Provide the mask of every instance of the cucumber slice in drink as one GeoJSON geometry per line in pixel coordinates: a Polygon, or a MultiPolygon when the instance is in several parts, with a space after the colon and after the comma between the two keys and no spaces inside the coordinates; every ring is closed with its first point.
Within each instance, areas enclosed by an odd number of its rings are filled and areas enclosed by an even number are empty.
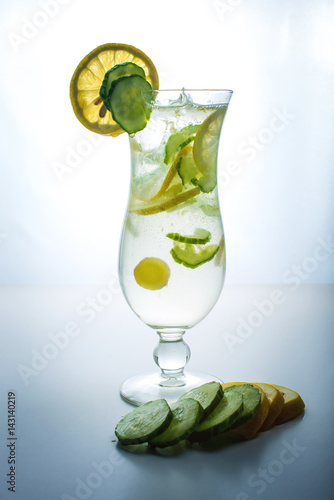
{"type": "Polygon", "coordinates": [[[153,439],[164,431],[169,425],[172,419],[172,412],[166,400],[162,399],[152,401],[148,402],[136,408],[131,412],[126,415],[120,420],[115,429],[115,433],[121,444],[126,445],[143,443],[153,439]]]}
{"type": "Polygon", "coordinates": [[[111,111],[110,107],[109,94],[111,87],[112,83],[119,78],[123,76],[129,76],[135,74],[145,78],[145,72],[143,68],[131,62],[124,62],[126,63],[116,65],[106,72],[104,79],[100,88],[100,96],[104,104],[109,111],[111,111]]]}
{"type": "Polygon", "coordinates": [[[261,394],[260,390],[251,384],[237,384],[224,388],[224,394],[227,394],[231,392],[239,392],[243,397],[243,409],[238,419],[234,424],[232,428],[236,429],[250,420],[255,416],[259,409],[261,404],[261,394]]]}
{"type": "Polygon", "coordinates": [[[111,113],[114,120],[119,126],[129,134],[133,134],[145,128],[152,110],[153,94],[152,88],[149,82],[144,78],[138,75],[130,75],[121,77],[112,82],[109,94],[109,104],[111,113]]]}
{"type": "Polygon", "coordinates": [[[199,178],[192,178],[191,181],[192,184],[199,187],[202,192],[207,193],[212,192],[216,186],[217,184],[216,172],[212,173],[209,173],[204,175],[199,178]]]}
{"type": "Polygon", "coordinates": [[[177,170],[178,174],[182,181],[182,184],[185,185],[189,184],[192,180],[192,179],[196,177],[197,172],[197,168],[193,159],[192,155],[188,154],[188,155],[181,156],[177,164],[177,170]]]}
{"type": "Polygon", "coordinates": [[[180,400],[170,405],[173,416],[171,421],[167,429],[163,433],[148,442],[153,446],[156,447],[164,448],[168,446],[172,446],[183,440],[187,439],[197,426],[202,417],[203,413],[202,407],[198,401],[188,398],[189,399],[180,400]]]}
{"type": "Polygon", "coordinates": [[[199,229],[195,229],[194,234],[193,236],[184,236],[178,233],[169,233],[165,236],[175,241],[191,244],[205,244],[210,241],[211,237],[211,233],[207,230],[198,228],[199,229]]]}
{"type": "Polygon", "coordinates": [[[243,398],[241,394],[237,392],[230,391],[225,393],[222,399],[216,408],[204,419],[190,436],[188,441],[200,442],[205,441],[223,432],[228,430],[239,417],[243,409],[243,398]]]}
{"type": "Polygon", "coordinates": [[[188,125],[170,136],[165,146],[165,152],[164,163],[169,164],[175,157],[179,150],[184,147],[195,139],[195,135],[199,129],[200,125],[188,125]]]}
{"type": "Polygon", "coordinates": [[[202,418],[206,418],[207,415],[218,405],[222,398],[224,393],[221,384],[217,382],[213,381],[212,382],[206,383],[187,392],[180,397],[178,401],[181,401],[188,398],[196,400],[202,406],[203,410],[203,414],[202,418]]]}
{"type": "Polygon", "coordinates": [[[214,244],[204,247],[197,247],[193,245],[186,243],[182,243],[178,245],[175,245],[170,252],[175,262],[183,265],[189,268],[194,269],[203,264],[212,260],[217,253],[219,249],[219,245],[214,244]]]}

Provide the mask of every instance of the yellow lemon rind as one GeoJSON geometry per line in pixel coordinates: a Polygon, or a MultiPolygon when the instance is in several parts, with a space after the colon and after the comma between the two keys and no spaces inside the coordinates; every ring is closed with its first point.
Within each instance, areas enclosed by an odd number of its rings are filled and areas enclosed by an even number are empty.
{"type": "Polygon", "coordinates": [[[150,83],[154,90],[159,89],[159,81],[156,69],[152,61],[146,54],[135,47],[129,45],[117,43],[109,43],[99,46],[86,55],[78,65],[72,77],[70,84],[70,98],[73,110],[77,118],[85,127],[93,132],[103,135],[110,135],[115,137],[125,132],[116,123],[112,118],[111,114],[104,106],[99,93],[104,77],[105,73],[115,65],[127,62],[132,62],[144,68],[146,78],[150,83]],[[80,92],[85,92],[89,97],[89,105],[94,111],[94,116],[98,114],[101,119],[101,124],[96,120],[90,121],[85,114],[87,107],[80,104],[80,92]],[[79,78],[81,81],[86,74],[86,88],[78,89],[79,78]]]}

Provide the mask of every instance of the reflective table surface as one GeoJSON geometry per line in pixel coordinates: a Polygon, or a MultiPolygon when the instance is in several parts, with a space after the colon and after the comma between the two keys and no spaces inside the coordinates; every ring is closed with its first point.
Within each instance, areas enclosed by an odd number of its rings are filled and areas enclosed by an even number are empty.
{"type": "Polygon", "coordinates": [[[334,496],[334,485],[332,474],[334,447],[333,417],[334,409],[332,393],[334,378],[333,350],[334,286],[308,285],[226,286],[216,306],[205,320],[186,335],[192,354],[188,367],[192,370],[208,371],[226,381],[269,382],[289,387],[300,393],[307,405],[304,416],[259,435],[254,439],[209,449],[185,448],[174,454],[146,452],[129,453],[117,444],[113,430],[120,418],[133,408],[119,397],[119,388],[123,380],[133,374],[151,370],[155,367],[151,353],[158,339],[154,331],[142,324],[128,307],[116,282],[105,287],[4,287],[0,289],[1,338],[0,415],[0,498],[22,500],[57,500],[89,499],[145,500],[178,498],[193,500],[207,498],[239,500],[270,499],[303,500],[331,500],[334,496]]]}

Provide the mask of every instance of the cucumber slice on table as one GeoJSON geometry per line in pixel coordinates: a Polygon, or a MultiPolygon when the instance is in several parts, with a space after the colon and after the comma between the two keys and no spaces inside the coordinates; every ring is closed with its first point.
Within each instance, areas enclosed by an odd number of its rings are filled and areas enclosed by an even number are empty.
{"type": "Polygon", "coordinates": [[[130,62],[124,62],[126,63],[116,65],[106,72],[104,79],[100,88],[100,96],[104,104],[109,111],[111,111],[110,107],[109,94],[113,81],[114,81],[123,76],[129,76],[135,74],[145,78],[145,72],[143,68],[134,63],[130,62]]]}
{"type": "Polygon", "coordinates": [[[183,265],[189,268],[194,269],[203,264],[213,259],[219,249],[219,245],[213,244],[203,247],[196,248],[196,246],[186,243],[180,243],[182,244],[176,245],[172,248],[170,252],[175,262],[183,265]]]}
{"type": "Polygon", "coordinates": [[[198,228],[194,230],[194,235],[184,236],[178,233],[169,233],[165,236],[175,241],[178,241],[183,243],[196,244],[206,244],[211,238],[211,233],[204,229],[198,228]]]}
{"type": "Polygon", "coordinates": [[[237,384],[224,388],[224,394],[228,394],[230,392],[239,392],[243,397],[243,409],[237,421],[233,424],[233,430],[251,420],[255,416],[259,409],[261,404],[261,400],[262,396],[260,390],[251,384],[237,384]]]}
{"type": "Polygon", "coordinates": [[[193,399],[185,398],[169,405],[172,411],[173,417],[168,427],[163,433],[152,439],[148,442],[153,446],[163,448],[174,445],[187,438],[197,426],[203,414],[203,409],[199,402],[193,399]]]}
{"type": "Polygon", "coordinates": [[[168,426],[172,419],[172,412],[166,400],[162,399],[152,401],[148,402],[136,408],[121,419],[115,429],[115,433],[121,444],[126,445],[143,443],[153,439],[164,431],[168,426]]]}
{"type": "Polygon", "coordinates": [[[109,94],[109,104],[111,113],[114,120],[119,126],[129,134],[133,134],[145,128],[150,117],[152,109],[153,95],[153,91],[149,82],[144,78],[138,75],[130,75],[121,77],[112,82],[109,94]]]}
{"type": "Polygon", "coordinates": [[[195,135],[201,125],[188,125],[170,136],[165,146],[165,152],[164,163],[168,165],[175,157],[179,150],[180,150],[195,139],[195,135]]]}
{"type": "Polygon", "coordinates": [[[189,398],[193,399],[199,402],[203,409],[203,414],[202,418],[206,418],[207,415],[218,405],[221,400],[223,396],[223,390],[221,384],[217,382],[213,381],[212,382],[206,383],[187,392],[180,397],[178,401],[180,401],[189,398]]]}
{"type": "Polygon", "coordinates": [[[224,395],[217,407],[204,419],[190,436],[189,441],[200,442],[205,441],[229,429],[239,417],[243,410],[243,398],[241,394],[235,391],[227,391],[224,395]]]}

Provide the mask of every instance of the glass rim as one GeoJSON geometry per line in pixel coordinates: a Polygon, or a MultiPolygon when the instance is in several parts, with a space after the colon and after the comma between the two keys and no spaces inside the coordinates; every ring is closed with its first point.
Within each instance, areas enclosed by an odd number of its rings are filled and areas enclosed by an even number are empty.
{"type": "Polygon", "coordinates": [[[214,93],[223,92],[232,94],[234,91],[230,89],[204,88],[170,88],[168,89],[153,89],[153,92],[182,92],[210,92],[214,93]]]}
{"type": "Polygon", "coordinates": [[[183,106],[188,102],[196,106],[205,106],[210,107],[228,105],[233,95],[233,91],[229,89],[188,89],[184,88],[178,89],[161,89],[153,90],[152,94],[155,102],[154,107],[176,107],[183,106]]]}

